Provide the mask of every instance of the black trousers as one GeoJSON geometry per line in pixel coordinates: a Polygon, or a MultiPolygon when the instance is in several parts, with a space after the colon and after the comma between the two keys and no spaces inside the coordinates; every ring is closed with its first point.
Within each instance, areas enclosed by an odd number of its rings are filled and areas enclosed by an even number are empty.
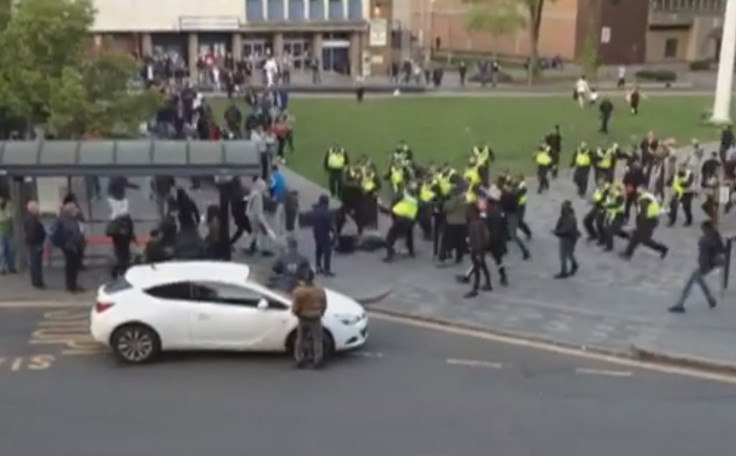
{"type": "Polygon", "coordinates": [[[331,196],[335,198],[340,198],[342,179],[342,170],[328,170],[328,188],[331,196]]]}
{"type": "Polygon", "coordinates": [[[638,246],[640,244],[644,245],[657,252],[663,254],[667,251],[667,247],[653,239],[653,233],[658,224],[656,219],[640,222],[632,235],[629,243],[625,252],[626,257],[631,257],[638,246]]]}
{"type": "Polygon", "coordinates": [[[315,265],[318,271],[332,272],[331,267],[332,245],[329,239],[315,239],[315,265]]]}
{"type": "Polygon", "coordinates": [[[552,178],[557,178],[559,169],[560,151],[557,151],[553,150],[550,152],[550,156],[552,160],[551,167],[551,174],[552,178]]]}
{"type": "Polygon", "coordinates": [[[579,167],[575,169],[573,176],[573,181],[577,189],[577,193],[579,197],[583,197],[587,194],[590,170],[590,167],[579,167]]]}
{"type": "Polygon", "coordinates": [[[629,220],[632,206],[633,206],[636,199],[636,192],[634,191],[635,192],[626,193],[625,200],[625,208],[624,212],[625,220],[629,220]]]}
{"type": "Polygon", "coordinates": [[[386,237],[387,251],[387,258],[392,258],[395,252],[394,247],[396,240],[400,237],[404,237],[409,255],[414,256],[414,246],[413,237],[414,221],[406,218],[399,217],[395,217],[386,237]]]}
{"type": "Polygon", "coordinates": [[[432,239],[432,205],[427,203],[420,203],[417,219],[419,226],[426,241],[432,239]]]}
{"type": "Polygon", "coordinates": [[[610,116],[608,115],[602,115],[601,117],[601,121],[600,132],[606,134],[608,133],[608,125],[610,120],[610,116]]]}
{"type": "Polygon", "coordinates": [[[466,248],[466,225],[449,224],[445,224],[443,233],[442,246],[439,257],[440,261],[443,261],[449,257],[451,252],[454,250],[456,263],[462,262],[466,248]]]}
{"type": "Polygon", "coordinates": [[[433,248],[433,256],[436,257],[440,254],[440,250],[442,238],[445,226],[445,214],[440,212],[436,212],[432,214],[432,225],[433,248]]]}
{"type": "Polygon", "coordinates": [[[692,212],[692,202],[694,197],[694,193],[683,193],[680,198],[672,197],[669,206],[669,224],[672,225],[677,221],[678,209],[681,204],[685,217],[686,225],[692,224],[693,217],[692,212]]]}
{"type": "MultiPolygon", "coordinates": [[[[506,272],[503,260],[506,250],[505,242],[499,242],[497,243],[492,243],[488,250],[488,252],[496,265],[500,278],[502,284],[507,284],[507,279],[506,272]]],[[[470,268],[465,273],[463,277],[468,281],[475,271],[475,264],[472,264],[470,268]]],[[[488,283],[490,286],[490,279],[488,283]]]]}
{"type": "Polygon", "coordinates": [[[539,165],[537,171],[537,176],[539,183],[538,189],[538,193],[542,194],[541,193],[549,189],[549,180],[548,178],[549,166],[545,165],[539,165]]]}
{"type": "Polygon", "coordinates": [[[519,205],[518,210],[518,223],[517,221],[518,228],[528,239],[532,239],[532,233],[530,228],[525,221],[526,204],[522,204],[524,205],[519,205]]]}
{"type": "Polygon", "coordinates": [[[29,272],[32,285],[36,287],[44,286],[43,273],[43,259],[44,245],[28,245],[28,250],[29,272]]]}
{"type": "Polygon", "coordinates": [[[64,256],[65,264],[65,283],[67,291],[74,291],[78,289],[78,276],[80,268],[82,256],[80,250],[70,250],[64,249],[62,252],[64,256]]]}
{"type": "Polygon", "coordinates": [[[589,239],[596,239],[600,240],[603,238],[604,230],[604,213],[601,208],[594,206],[588,211],[583,220],[583,224],[589,239]]]}
{"type": "Polygon", "coordinates": [[[472,264],[473,290],[477,291],[479,287],[480,283],[480,278],[482,272],[484,280],[486,286],[491,287],[490,275],[486,261],[485,252],[471,252],[470,256],[472,264]]]}
{"type": "Polygon", "coordinates": [[[626,239],[630,237],[623,229],[624,224],[625,220],[623,214],[617,214],[616,216],[609,220],[606,226],[605,231],[605,244],[606,250],[612,250],[614,247],[614,237],[618,237],[626,239]]]}
{"type": "Polygon", "coordinates": [[[242,219],[235,220],[236,229],[230,240],[230,246],[236,243],[244,233],[252,234],[252,228],[249,219],[246,217],[240,218],[242,219]]]}

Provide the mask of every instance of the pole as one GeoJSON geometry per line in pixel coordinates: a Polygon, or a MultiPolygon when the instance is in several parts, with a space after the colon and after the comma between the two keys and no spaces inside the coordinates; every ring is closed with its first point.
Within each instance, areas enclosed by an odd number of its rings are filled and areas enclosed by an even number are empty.
{"type": "Polygon", "coordinates": [[[736,0],[727,0],[725,12],[721,42],[716,90],[712,117],[710,122],[718,124],[728,124],[731,122],[730,115],[730,108],[732,93],[734,66],[736,59],[736,0]]]}

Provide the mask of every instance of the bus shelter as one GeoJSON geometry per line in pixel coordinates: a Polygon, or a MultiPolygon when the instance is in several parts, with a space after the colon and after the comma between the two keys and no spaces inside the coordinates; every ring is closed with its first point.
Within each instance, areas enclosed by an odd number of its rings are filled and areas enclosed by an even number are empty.
{"type": "Polygon", "coordinates": [[[41,178],[101,177],[124,176],[130,178],[162,175],[176,177],[213,176],[218,184],[220,211],[222,218],[222,239],[229,239],[229,184],[233,177],[254,176],[269,177],[271,151],[265,142],[243,141],[179,141],[157,140],[85,140],[79,141],[40,140],[36,141],[12,141],[0,142],[0,177],[6,182],[14,208],[14,233],[20,268],[26,263],[22,223],[25,216],[25,202],[38,197],[37,181],[41,178]]]}

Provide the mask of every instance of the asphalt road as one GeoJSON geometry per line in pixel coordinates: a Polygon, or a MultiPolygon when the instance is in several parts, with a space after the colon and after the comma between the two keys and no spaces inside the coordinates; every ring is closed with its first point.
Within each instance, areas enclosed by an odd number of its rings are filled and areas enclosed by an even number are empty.
{"type": "Polygon", "coordinates": [[[120,366],[105,354],[72,355],[85,352],[84,310],[0,309],[0,454],[11,456],[180,456],[264,454],[387,456],[479,455],[618,456],[622,454],[684,456],[699,454],[732,456],[736,438],[732,430],[736,404],[736,386],[625,368],[373,319],[371,340],[364,350],[334,360],[324,371],[294,371],[284,357],[205,354],[178,354],[153,365],[138,367],[120,366]]]}

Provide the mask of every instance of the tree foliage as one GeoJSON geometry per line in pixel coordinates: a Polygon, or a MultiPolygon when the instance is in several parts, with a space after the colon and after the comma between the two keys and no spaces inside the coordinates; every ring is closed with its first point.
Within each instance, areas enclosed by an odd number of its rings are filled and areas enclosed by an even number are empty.
{"type": "MultiPolygon", "coordinates": [[[[138,124],[154,114],[160,100],[158,94],[149,91],[135,92],[128,90],[129,82],[137,71],[135,61],[130,56],[111,53],[104,50],[93,55],[89,51],[92,45],[89,30],[94,20],[95,11],[90,0],[17,0],[0,36],[0,105],[6,112],[26,120],[28,124],[44,126],[60,138],[78,138],[90,134],[124,136],[134,131],[138,124]]],[[[4,0],[0,0],[0,27],[2,27],[3,12],[4,0]]]]}
{"type": "Polygon", "coordinates": [[[539,34],[543,10],[546,1],[556,1],[554,0],[463,0],[464,3],[470,7],[467,20],[469,29],[487,32],[495,36],[503,35],[516,32],[523,29],[527,30],[529,34],[530,49],[529,58],[529,78],[530,84],[539,68],[538,61],[538,54],[539,34]]]}

